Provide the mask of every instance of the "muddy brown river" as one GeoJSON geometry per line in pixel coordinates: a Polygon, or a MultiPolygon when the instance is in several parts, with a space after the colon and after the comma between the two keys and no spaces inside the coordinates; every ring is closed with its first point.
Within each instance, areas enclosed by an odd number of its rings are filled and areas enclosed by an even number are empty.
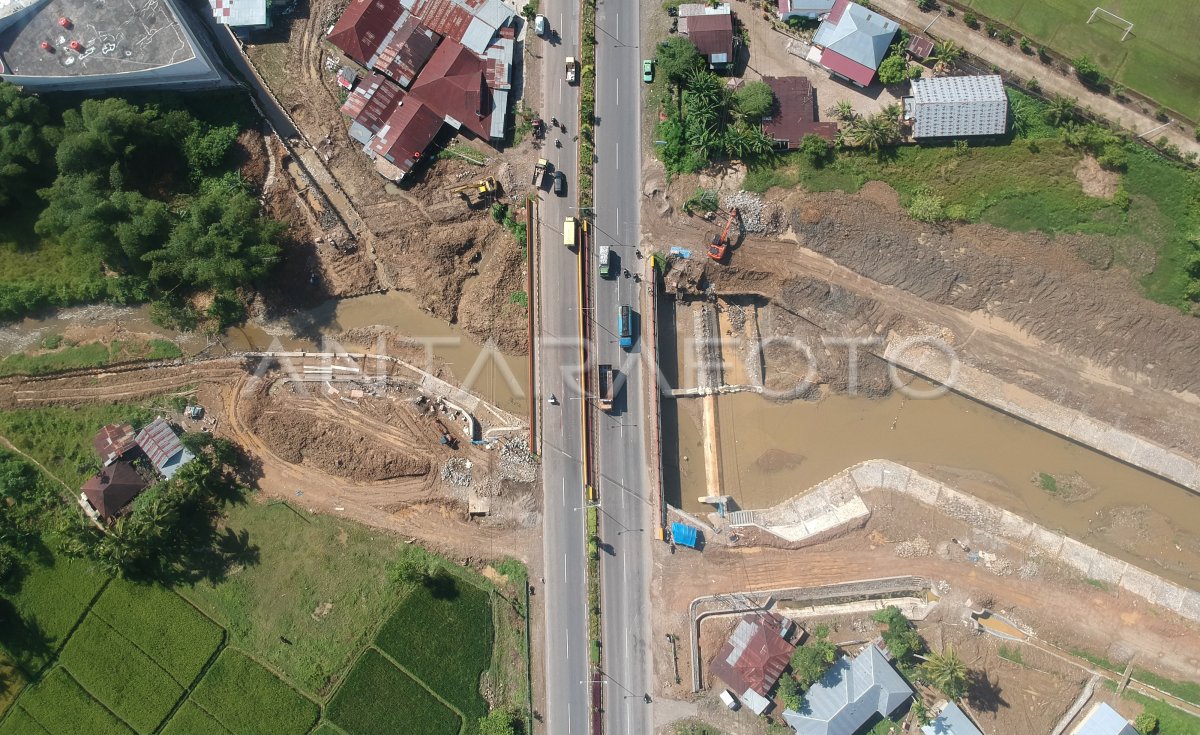
{"type": "MultiPolygon", "coordinates": [[[[376,345],[346,343],[339,346],[322,340],[349,330],[376,326],[391,327],[416,340],[430,342],[435,359],[453,373],[456,383],[467,387],[496,405],[520,416],[528,412],[528,358],[505,354],[489,346],[478,344],[458,326],[449,324],[421,310],[409,293],[393,291],[328,302],[271,323],[250,322],[230,329],[220,339],[227,349],[235,351],[282,350],[286,351],[339,349],[375,351],[376,345]]],[[[27,319],[0,328],[0,357],[36,346],[46,335],[84,329],[89,325],[117,324],[130,332],[158,336],[176,341],[188,356],[204,350],[209,340],[203,335],[174,333],[150,322],[148,307],[117,307],[102,305],[63,310],[53,317],[42,319],[27,319]]]]}

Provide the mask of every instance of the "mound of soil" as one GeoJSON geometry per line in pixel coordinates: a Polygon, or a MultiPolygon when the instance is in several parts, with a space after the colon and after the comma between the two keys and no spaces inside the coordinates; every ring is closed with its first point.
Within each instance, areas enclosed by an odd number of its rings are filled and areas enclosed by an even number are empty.
{"type": "Polygon", "coordinates": [[[283,420],[280,414],[271,413],[253,425],[255,432],[280,458],[292,463],[309,466],[337,476],[357,481],[380,481],[399,477],[426,475],[430,470],[430,463],[426,459],[404,455],[382,447],[371,437],[347,428],[302,414],[297,415],[294,422],[283,420]]]}

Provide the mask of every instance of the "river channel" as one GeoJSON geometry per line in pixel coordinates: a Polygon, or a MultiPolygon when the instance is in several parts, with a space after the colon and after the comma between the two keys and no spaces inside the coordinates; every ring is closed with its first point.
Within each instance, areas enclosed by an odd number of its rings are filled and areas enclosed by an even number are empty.
{"type": "MultiPolygon", "coordinates": [[[[219,340],[229,351],[325,351],[329,350],[376,351],[378,344],[332,343],[331,338],[352,330],[367,330],[371,327],[390,327],[414,340],[430,342],[435,364],[453,373],[455,383],[463,385],[499,407],[522,416],[528,412],[528,358],[503,353],[491,347],[478,344],[465,331],[423,311],[409,293],[394,291],[331,301],[270,323],[251,322],[229,329],[219,340]],[[473,377],[469,385],[464,384],[467,377],[473,377]]],[[[190,356],[208,347],[208,338],[202,335],[174,333],[150,322],[148,307],[116,307],[104,305],[64,310],[53,316],[40,319],[27,319],[0,328],[0,356],[34,347],[45,335],[84,330],[90,326],[117,325],[129,332],[162,337],[176,342],[190,356]]]]}
{"type": "MultiPolygon", "coordinates": [[[[854,464],[869,459],[887,459],[909,466],[952,486],[1194,588],[1200,578],[1200,498],[1191,491],[955,393],[918,401],[896,392],[882,398],[829,394],[817,401],[772,402],[753,392],[717,397],[722,493],[732,497],[740,509],[768,508],[809,489],[854,464]]],[[[697,500],[708,493],[704,454],[701,398],[662,398],[664,484],[667,501],[692,513],[712,512],[697,500]]],[[[667,380],[688,375],[690,317],[685,310],[677,326],[681,344],[678,352],[665,343],[662,352],[667,380]]],[[[934,386],[914,377],[910,384],[920,392],[934,386]]]]}

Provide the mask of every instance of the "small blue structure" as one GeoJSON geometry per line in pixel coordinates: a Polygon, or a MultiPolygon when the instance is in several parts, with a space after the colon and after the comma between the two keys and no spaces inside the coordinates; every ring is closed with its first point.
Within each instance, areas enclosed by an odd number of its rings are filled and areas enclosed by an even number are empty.
{"type": "Polygon", "coordinates": [[[671,527],[672,537],[676,543],[695,549],[699,549],[699,530],[683,523],[673,522],[671,527]]]}

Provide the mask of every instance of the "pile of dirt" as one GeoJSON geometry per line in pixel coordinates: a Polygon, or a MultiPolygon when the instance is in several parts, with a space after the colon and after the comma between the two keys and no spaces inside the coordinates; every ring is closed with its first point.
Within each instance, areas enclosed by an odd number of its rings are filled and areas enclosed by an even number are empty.
{"type": "Polygon", "coordinates": [[[314,395],[292,391],[275,382],[273,390],[265,384],[243,403],[242,418],[258,438],[277,456],[288,463],[311,467],[335,476],[361,482],[374,482],[403,477],[423,476],[431,472],[432,462],[429,453],[419,450],[417,437],[383,437],[369,430],[374,422],[356,420],[347,408],[339,407],[336,413],[329,401],[314,395]]]}

